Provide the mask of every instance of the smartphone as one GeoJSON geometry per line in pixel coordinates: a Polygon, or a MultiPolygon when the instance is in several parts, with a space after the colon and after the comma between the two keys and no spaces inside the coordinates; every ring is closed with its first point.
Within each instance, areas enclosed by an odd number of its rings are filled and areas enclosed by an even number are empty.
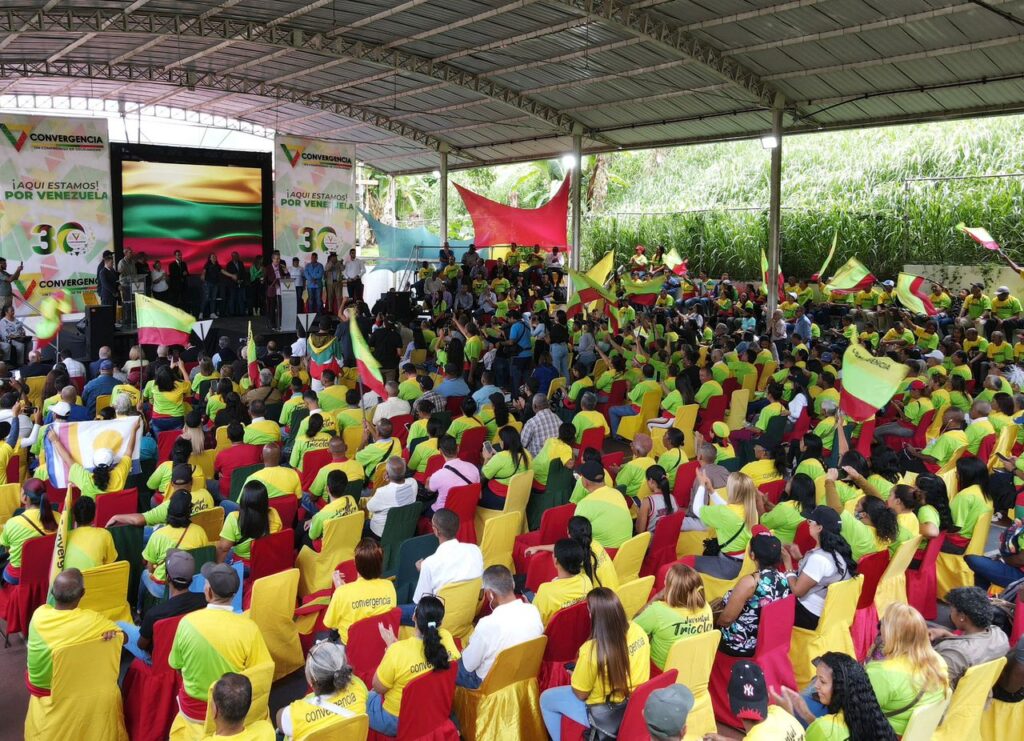
{"type": "Polygon", "coordinates": [[[996,455],[999,459],[1005,462],[1013,462],[1013,459],[1010,458],[998,452],[997,451],[996,455]]]}
{"type": "Polygon", "coordinates": [[[489,455],[494,455],[495,450],[491,442],[488,441],[483,443],[483,450],[489,455]]]}

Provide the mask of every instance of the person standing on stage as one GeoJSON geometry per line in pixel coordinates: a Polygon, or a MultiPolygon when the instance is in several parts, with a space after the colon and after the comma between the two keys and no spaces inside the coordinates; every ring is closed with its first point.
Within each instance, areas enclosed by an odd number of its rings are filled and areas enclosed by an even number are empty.
{"type": "Polygon", "coordinates": [[[169,277],[169,301],[173,305],[183,309],[187,309],[190,302],[187,299],[187,291],[189,272],[187,263],[183,260],[181,251],[177,249],[174,253],[174,261],[170,264],[168,273],[169,277]]]}
{"type": "Polygon", "coordinates": [[[344,281],[348,289],[348,298],[361,301],[363,297],[363,289],[362,276],[366,273],[365,265],[362,260],[356,257],[356,250],[353,248],[349,250],[348,256],[344,261],[343,273],[344,281]]]}
{"type": "Polygon", "coordinates": [[[305,280],[307,296],[307,302],[306,311],[312,313],[319,313],[322,305],[322,289],[324,278],[324,266],[318,260],[316,252],[310,254],[309,261],[303,269],[303,276],[305,280]]]}
{"type": "Polygon", "coordinates": [[[103,253],[103,260],[97,274],[98,290],[101,305],[115,306],[118,296],[118,275],[114,268],[114,256],[113,252],[108,251],[103,253]]]}

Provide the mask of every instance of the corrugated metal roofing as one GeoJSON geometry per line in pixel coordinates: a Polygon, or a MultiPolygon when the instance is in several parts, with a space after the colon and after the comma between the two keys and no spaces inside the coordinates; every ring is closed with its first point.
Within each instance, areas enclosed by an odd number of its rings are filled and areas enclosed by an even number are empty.
{"type": "Polygon", "coordinates": [[[184,3],[173,0],[30,0],[0,11],[0,93],[100,97],[148,106],[169,106],[234,118],[286,132],[357,142],[360,159],[390,173],[436,169],[441,149],[448,149],[450,168],[558,156],[569,150],[573,130],[581,131],[586,152],[761,136],[770,125],[772,104],[783,105],[787,130],[810,131],[1024,111],[1024,0],[486,0],[306,0],[206,0],[184,3]]]}

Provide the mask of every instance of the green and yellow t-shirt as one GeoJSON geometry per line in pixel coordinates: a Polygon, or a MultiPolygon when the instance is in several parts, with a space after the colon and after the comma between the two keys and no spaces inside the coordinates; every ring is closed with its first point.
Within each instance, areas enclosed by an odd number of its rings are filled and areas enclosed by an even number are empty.
{"type": "Polygon", "coordinates": [[[310,486],[310,494],[315,498],[321,498],[325,495],[327,487],[327,478],[332,471],[339,470],[345,473],[350,483],[363,481],[364,472],[362,466],[352,459],[348,459],[341,461],[333,461],[320,469],[310,486]]]}
{"type": "Polygon", "coordinates": [[[573,454],[572,448],[557,438],[549,438],[530,464],[534,474],[534,480],[546,487],[551,462],[557,459],[566,464],[572,460],[573,454]]]}
{"type": "Polygon", "coordinates": [[[389,457],[401,455],[401,444],[397,438],[389,438],[376,441],[365,446],[355,453],[355,460],[363,466],[366,478],[371,477],[379,464],[386,461],[389,457]]]}
{"type": "MultiPolygon", "coordinates": [[[[208,490],[204,488],[192,489],[190,493],[192,502],[191,515],[214,508],[215,504],[212,496],[208,490]]],[[[143,514],[146,525],[152,526],[166,523],[168,510],[170,501],[169,497],[165,497],[163,502],[143,514]]]]}
{"type": "Polygon", "coordinates": [[[626,489],[627,496],[637,497],[641,488],[646,483],[646,471],[651,466],[656,465],[656,461],[652,457],[646,457],[635,458],[625,463],[619,470],[615,482],[616,486],[626,489]]]}
{"type": "Polygon", "coordinates": [[[243,443],[254,445],[264,445],[272,443],[279,443],[282,438],[280,426],[272,420],[262,419],[264,420],[254,421],[247,425],[245,425],[243,443]]]}
{"type": "Polygon", "coordinates": [[[293,469],[279,465],[271,467],[265,467],[255,472],[248,477],[245,482],[256,481],[262,482],[267,489],[269,498],[292,495],[298,499],[302,496],[301,480],[298,473],[293,469]]]}
{"type": "Polygon", "coordinates": [[[9,562],[12,567],[20,568],[22,561],[22,552],[25,542],[52,533],[43,527],[38,509],[28,509],[22,513],[9,519],[4,525],[0,535],[0,545],[7,549],[9,556],[9,562]]]}
{"type": "Polygon", "coordinates": [[[153,532],[142,553],[142,557],[147,563],[156,565],[153,574],[154,579],[160,582],[165,582],[167,577],[164,563],[167,551],[175,548],[183,550],[189,550],[209,545],[204,529],[197,525],[191,524],[186,528],[167,526],[160,527],[153,532]]]}
{"type": "Polygon", "coordinates": [[[784,544],[792,543],[797,529],[804,520],[799,508],[799,503],[792,501],[782,501],[760,517],[760,523],[771,530],[776,537],[784,544]]]}
{"type": "Polygon", "coordinates": [[[590,520],[592,528],[593,539],[606,548],[618,548],[633,535],[633,521],[625,499],[617,489],[605,485],[588,494],[577,504],[576,515],[590,520]]]}
{"type": "Polygon", "coordinates": [[[104,528],[89,526],[80,526],[73,529],[69,535],[66,551],[64,569],[75,568],[84,570],[112,563],[118,560],[118,554],[111,533],[104,528]]]}
{"type": "Polygon", "coordinates": [[[325,432],[320,432],[311,437],[304,435],[298,436],[295,440],[289,460],[289,464],[296,470],[302,472],[303,470],[303,457],[307,452],[327,449],[331,439],[331,435],[325,432]]]}
{"type": "Polygon", "coordinates": [[[581,443],[584,432],[592,428],[600,428],[604,430],[605,435],[610,434],[610,428],[603,414],[595,410],[588,411],[579,411],[573,417],[572,423],[576,431],[576,442],[581,443]]]}
{"type": "MultiPolygon", "coordinates": [[[[175,490],[171,480],[174,463],[170,461],[165,461],[156,468],[147,481],[147,486],[151,491],[168,496],[175,490]]],[[[202,468],[193,462],[192,489],[206,489],[206,479],[202,468]]]]}
{"type": "Polygon", "coordinates": [[[334,519],[358,512],[358,506],[352,496],[345,495],[329,502],[313,516],[309,530],[309,536],[311,540],[316,540],[322,537],[325,526],[328,521],[334,519]]]}
{"type": "MultiPolygon", "coordinates": [[[[248,560],[251,556],[252,538],[243,539],[240,529],[238,512],[232,512],[227,515],[219,537],[233,544],[230,549],[240,558],[248,560]]],[[[282,529],[281,519],[275,508],[269,508],[269,528],[270,534],[278,532],[282,529]]]]}
{"type": "Polygon", "coordinates": [[[103,616],[89,609],[79,608],[68,610],[59,610],[48,604],[43,604],[33,614],[29,627],[27,639],[27,677],[30,684],[39,689],[50,690],[52,686],[53,668],[53,652],[66,646],[92,640],[98,640],[107,632],[121,632],[116,624],[103,616]]]}
{"type": "Polygon", "coordinates": [[[966,434],[963,430],[950,430],[943,433],[929,444],[922,450],[922,454],[934,457],[940,466],[945,465],[960,448],[967,446],[968,442],[966,434]]]}
{"type": "Polygon", "coordinates": [[[185,401],[192,391],[191,386],[188,381],[176,381],[171,390],[167,391],[160,391],[154,383],[147,384],[144,396],[152,402],[154,413],[166,417],[182,417],[186,414],[185,401]]]}
{"type": "Polygon", "coordinates": [[[966,539],[971,538],[979,518],[990,516],[993,511],[993,503],[985,497],[980,486],[974,485],[960,491],[950,502],[950,511],[954,525],[959,529],[958,535],[966,539]]]}
{"type": "MultiPolygon", "coordinates": [[[[868,662],[865,667],[871,685],[880,707],[892,726],[896,735],[903,735],[915,707],[940,701],[944,694],[945,687],[934,688],[921,694],[921,687],[914,666],[903,657],[868,662]],[[888,714],[899,709],[904,711],[893,715],[888,714]]],[[[945,663],[940,661],[941,667],[945,669],[945,663]]]]}
{"type": "Polygon", "coordinates": [[[80,489],[83,495],[94,499],[98,496],[107,493],[117,492],[124,489],[132,464],[131,456],[125,455],[110,470],[110,477],[107,487],[102,489],[94,483],[92,472],[86,469],[79,463],[73,463],[68,472],[68,481],[80,489]]]}
{"type": "Polygon", "coordinates": [[[714,629],[714,622],[710,604],[705,604],[702,608],[694,610],[684,607],[672,607],[663,601],[659,600],[650,604],[636,616],[634,622],[641,627],[650,638],[650,647],[651,659],[659,668],[663,669],[671,647],[676,641],[708,632],[714,629]]]}

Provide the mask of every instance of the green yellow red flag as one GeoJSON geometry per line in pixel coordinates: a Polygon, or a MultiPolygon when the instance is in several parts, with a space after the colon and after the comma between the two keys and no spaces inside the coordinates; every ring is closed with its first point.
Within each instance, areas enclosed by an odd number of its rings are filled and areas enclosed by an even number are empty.
{"type": "Polygon", "coordinates": [[[831,248],[824,262],[816,275],[822,279],[826,276],[826,271],[834,256],[837,244],[838,232],[836,232],[833,238],[831,248]]]}
{"type": "Polygon", "coordinates": [[[666,278],[662,276],[645,280],[635,280],[624,274],[621,278],[621,285],[624,290],[629,301],[639,305],[653,305],[664,286],[666,278]]]}
{"type": "Polygon", "coordinates": [[[925,279],[919,276],[901,272],[898,277],[895,288],[896,296],[904,307],[915,314],[933,316],[939,313],[930,298],[928,292],[924,289],[925,279]]]}
{"type": "Polygon", "coordinates": [[[252,329],[252,324],[251,320],[248,324],[247,344],[246,349],[247,368],[249,379],[253,387],[257,387],[259,380],[259,371],[257,357],[256,346],[252,329]]]}
{"type": "Polygon", "coordinates": [[[686,275],[688,268],[688,259],[682,259],[677,250],[673,248],[668,251],[664,256],[664,265],[674,274],[680,276],[686,275]]]}
{"type": "Polygon", "coordinates": [[[172,305],[136,292],[135,299],[139,344],[174,345],[186,345],[193,325],[197,319],[172,305]]]}
{"type": "Polygon", "coordinates": [[[967,227],[963,222],[957,223],[957,228],[987,249],[998,251],[1000,250],[1000,246],[986,229],[982,227],[967,227]]]}
{"type": "Polygon", "coordinates": [[[49,581],[51,585],[56,577],[64,570],[70,534],[70,521],[73,505],[72,487],[68,485],[65,497],[64,506],[59,518],[51,564],[49,581]]]}
{"type": "Polygon", "coordinates": [[[607,281],[614,267],[614,251],[610,250],[593,266],[586,272],[587,277],[600,285],[604,285],[607,281]]]}
{"type": "Polygon", "coordinates": [[[379,395],[383,399],[387,399],[388,395],[385,386],[385,381],[379,365],[374,357],[363,336],[354,315],[350,320],[350,332],[358,375],[362,384],[379,395]]]}
{"type": "Polygon", "coordinates": [[[892,399],[909,370],[908,366],[886,357],[874,357],[865,346],[858,343],[851,343],[844,353],[842,387],[840,398],[840,408],[850,419],[859,422],[868,420],[882,407],[892,399]]]}
{"type": "Polygon", "coordinates": [[[876,280],[872,273],[856,258],[850,258],[847,263],[836,272],[827,287],[832,293],[843,294],[855,293],[870,287],[876,280]]]}
{"type": "Polygon", "coordinates": [[[568,303],[566,313],[569,318],[582,311],[582,304],[600,300],[615,302],[615,297],[613,293],[602,285],[585,274],[570,270],[568,274],[572,281],[575,292],[572,300],[568,303]]]}

